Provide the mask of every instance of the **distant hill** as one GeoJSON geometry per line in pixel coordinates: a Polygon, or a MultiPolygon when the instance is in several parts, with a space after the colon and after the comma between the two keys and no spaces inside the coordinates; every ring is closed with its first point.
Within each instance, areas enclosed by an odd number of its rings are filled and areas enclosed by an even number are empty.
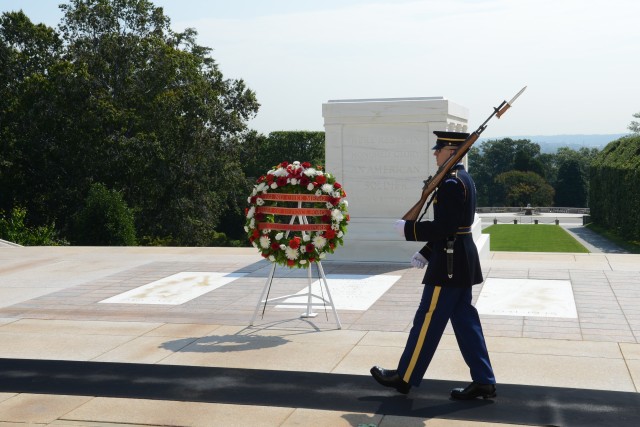
{"type": "Polygon", "coordinates": [[[561,147],[567,147],[576,150],[582,147],[603,149],[609,142],[616,140],[629,134],[601,134],[583,135],[577,134],[575,135],[538,135],[528,136],[524,135],[516,136],[507,136],[488,138],[480,138],[479,143],[489,140],[508,138],[514,139],[528,139],[535,143],[538,143],[541,147],[541,152],[546,153],[554,153],[561,147]]]}

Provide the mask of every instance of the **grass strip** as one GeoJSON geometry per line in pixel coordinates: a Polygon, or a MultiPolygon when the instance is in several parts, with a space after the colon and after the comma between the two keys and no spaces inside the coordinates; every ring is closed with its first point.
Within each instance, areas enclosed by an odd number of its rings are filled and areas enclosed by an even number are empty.
{"type": "Polygon", "coordinates": [[[497,224],[486,228],[482,232],[490,235],[490,251],[497,251],[530,252],[558,252],[581,253],[589,253],[588,249],[586,248],[561,227],[557,225],[531,224],[497,224]]]}

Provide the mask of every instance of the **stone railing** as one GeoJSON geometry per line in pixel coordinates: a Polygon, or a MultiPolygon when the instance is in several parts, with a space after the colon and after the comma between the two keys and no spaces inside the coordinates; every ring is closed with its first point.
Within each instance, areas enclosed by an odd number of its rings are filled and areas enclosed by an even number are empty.
{"type": "Polygon", "coordinates": [[[528,211],[535,214],[543,213],[568,214],[573,214],[590,215],[590,208],[558,207],[478,207],[475,212],[480,214],[485,213],[524,213],[528,211]]]}

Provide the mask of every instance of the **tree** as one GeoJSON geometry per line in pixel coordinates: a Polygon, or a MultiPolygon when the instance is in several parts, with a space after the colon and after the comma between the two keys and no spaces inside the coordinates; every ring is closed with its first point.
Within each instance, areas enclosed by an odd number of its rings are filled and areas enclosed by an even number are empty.
{"type": "Polygon", "coordinates": [[[474,146],[470,151],[469,156],[470,170],[474,177],[478,191],[478,206],[497,206],[510,203],[506,200],[505,186],[495,186],[495,178],[503,173],[513,171],[534,172],[555,189],[556,198],[554,204],[560,206],[585,207],[587,204],[589,188],[588,176],[591,163],[598,153],[598,149],[582,147],[577,151],[567,147],[562,147],[554,154],[540,152],[540,145],[532,143],[528,140],[520,140],[516,141],[507,138],[500,140],[492,140],[486,141],[481,145],[482,151],[474,146]]]}
{"type": "Polygon", "coordinates": [[[270,169],[284,161],[292,162],[296,160],[302,162],[308,161],[315,166],[319,165],[323,166],[325,161],[325,133],[320,131],[277,131],[271,133],[267,136],[254,134],[247,141],[252,148],[247,147],[246,167],[245,172],[248,177],[256,178],[264,174],[270,169]]]}
{"type": "Polygon", "coordinates": [[[472,174],[477,190],[477,206],[491,206],[489,202],[489,194],[491,193],[489,187],[492,180],[487,162],[485,162],[485,158],[482,154],[481,150],[476,146],[472,146],[467,154],[469,168],[469,172],[472,174]]]}
{"type": "MultiPolygon", "coordinates": [[[[636,121],[631,121],[630,125],[627,128],[635,134],[640,134],[640,122],[636,121]]],[[[634,113],[633,116],[635,118],[640,118],[640,112],[636,113],[634,113]]]]}
{"type": "Polygon", "coordinates": [[[0,238],[17,244],[29,246],[53,246],[68,245],[67,241],[63,239],[59,239],[54,224],[32,227],[25,223],[27,213],[25,208],[17,206],[8,215],[0,210],[0,238]]]}
{"type": "MultiPolygon", "coordinates": [[[[524,149],[518,149],[515,154],[513,168],[519,171],[526,172],[530,171],[544,177],[545,175],[545,169],[540,159],[540,148],[538,144],[533,144],[537,150],[533,153],[528,150],[524,149]]],[[[529,148],[534,148],[532,147],[526,147],[529,148]]]]}
{"type": "Polygon", "coordinates": [[[557,164],[557,155],[554,153],[541,153],[537,158],[538,161],[542,166],[543,173],[538,173],[544,177],[547,182],[552,186],[554,186],[556,181],[558,165],[557,164]]]}
{"type": "Polygon", "coordinates": [[[244,212],[247,197],[256,179],[283,161],[293,162],[297,160],[302,162],[307,161],[314,165],[325,165],[325,133],[320,131],[280,131],[272,132],[266,136],[255,131],[249,131],[241,142],[242,147],[240,156],[244,174],[247,178],[245,186],[238,184],[229,195],[229,204],[227,210],[222,218],[219,230],[231,239],[239,239],[246,242],[246,237],[243,229],[245,220],[244,212]]]}
{"type": "Polygon", "coordinates": [[[79,211],[75,219],[75,243],[86,245],[127,246],[137,245],[133,212],[129,208],[119,192],[107,189],[103,184],[96,183],[91,186],[83,208],[79,211]]]}
{"type": "MultiPolygon", "coordinates": [[[[24,110],[22,99],[27,96],[24,88],[30,80],[38,80],[41,76],[46,75],[58,60],[62,47],[62,42],[59,36],[53,29],[41,24],[34,25],[25,14],[21,12],[5,12],[0,17],[0,90],[0,210],[12,211],[15,207],[28,207],[29,193],[24,192],[29,189],[23,182],[30,173],[30,169],[37,166],[31,164],[23,149],[28,144],[24,137],[24,124],[33,124],[29,111],[24,110]]],[[[50,221],[39,221],[43,226],[50,221]]]]}
{"type": "Polygon", "coordinates": [[[500,192],[504,194],[506,205],[516,207],[523,207],[529,204],[533,206],[552,206],[554,195],[554,189],[539,175],[533,172],[524,172],[515,170],[500,174],[496,177],[495,181],[499,187],[500,192]]]}
{"type": "Polygon", "coordinates": [[[592,162],[598,154],[599,150],[595,148],[589,148],[583,147],[576,151],[566,147],[560,147],[555,156],[555,162],[557,169],[556,179],[553,186],[556,190],[555,203],[556,206],[578,207],[588,207],[589,183],[589,170],[592,162]]]}
{"type": "Polygon", "coordinates": [[[584,173],[578,160],[574,158],[566,160],[560,164],[556,186],[555,205],[569,207],[586,207],[587,199],[586,175],[584,173]]]}
{"type": "Polygon", "coordinates": [[[493,191],[494,180],[498,175],[513,170],[532,171],[540,175],[544,174],[544,165],[537,159],[540,155],[540,146],[527,139],[514,140],[510,138],[506,138],[498,140],[488,140],[483,142],[477,151],[474,146],[469,153],[469,167],[477,187],[478,201],[478,206],[498,206],[503,205],[505,201],[499,192],[493,191]]]}
{"type": "MultiPolygon", "coordinates": [[[[57,37],[52,37],[48,51],[53,52],[51,62],[42,61],[22,80],[12,77],[11,108],[0,117],[0,130],[12,143],[11,173],[2,173],[2,187],[13,189],[5,204],[24,203],[36,222],[47,223],[54,219],[63,232],[69,232],[73,215],[81,208],[90,186],[97,181],[119,193],[136,214],[136,228],[143,243],[161,241],[177,245],[207,245],[226,210],[236,202],[232,190],[246,185],[240,162],[240,143],[247,132],[247,121],[256,114],[259,105],[253,93],[242,80],[226,80],[209,54],[211,50],[196,43],[196,32],[190,28],[180,33],[172,32],[162,9],[145,0],[72,0],[61,6],[64,14],[57,37]],[[63,40],[63,46],[56,52],[54,40],[63,40]]],[[[22,64],[25,44],[8,43],[5,36],[0,51],[22,64]]],[[[37,32],[24,30],[22,37],[27,40],[37,32]]]]}

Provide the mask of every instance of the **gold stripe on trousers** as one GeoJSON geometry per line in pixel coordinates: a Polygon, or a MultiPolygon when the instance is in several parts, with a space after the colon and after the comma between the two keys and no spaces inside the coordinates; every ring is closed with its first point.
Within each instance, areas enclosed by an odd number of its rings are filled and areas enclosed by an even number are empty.
{"type": "Polygon", "coordinates": [[[436,307],[440,292],[442,286],[434,286],[434,290],[429,309],[426,315],[421,328],[415,348],[408,367],[404,375],[403,380],[408,383],[410,379],[418,359],[420,353],[424,344],[424,341],[431,322],[434,311],[436,307]]]}

